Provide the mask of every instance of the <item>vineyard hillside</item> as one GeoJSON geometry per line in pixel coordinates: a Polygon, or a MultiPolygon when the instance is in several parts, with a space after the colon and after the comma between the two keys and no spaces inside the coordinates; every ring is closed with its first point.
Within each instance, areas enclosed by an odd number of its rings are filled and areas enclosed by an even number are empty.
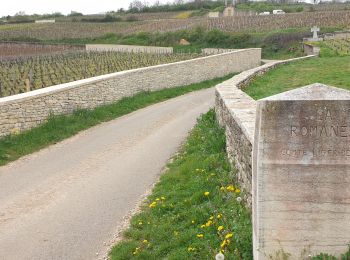
{"type": "Polygon", "coordinates": [[[105,52],[76,52],[71,53],[12,59],[8,60],[4,59],[0,61],[0,97],[12,95],[46,87],[96,76],[126,70],[168,63],[200,57],[200,54],[157,54],[135,53],[105,52]]]}
{"type": "Polygon", "coordinates": [[[0,25],[0,41],[23,40],[27,40],[48,41],[53,40],[57,41],[65,39],[88,39],[105,36],[109,34],[123,35],[127,35],[144,32],[169,32],[192,29],[200,27],[206,30],[216,29],[228,32],[268,32],[274,30],[278,30],[292,28],[310,28],[315,25],[322,27],[345,28],[350,25],[350,10],[342,10],[340,11],[331,11],[309,12],[294,13],[276,16],[276,15],[263,16],[255,15],[239,15],[230,17],[211,19],[204,17],[181,19],[164,19],[143,21],[125,22],[98,23],[70,22],[63,22],[52,24],[14,24],[0,25]]]}

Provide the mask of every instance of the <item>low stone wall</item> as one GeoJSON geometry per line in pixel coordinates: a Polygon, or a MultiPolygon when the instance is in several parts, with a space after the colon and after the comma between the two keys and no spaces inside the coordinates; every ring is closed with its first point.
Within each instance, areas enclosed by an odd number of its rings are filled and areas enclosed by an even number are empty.
{"type": "Polygon", "coordinates": [[[26,93],[7,97],[0,99],[0,136],[4,136],[11,133],[30,129],[40,124],[46,120],[51,113],[56,114],[67,114],[79,109],[89,109],[114,102],[124,97],[133,95],[141,91],[151,91],[196,83],[215,78],[242,71],[259,66],[261,62],[261,49],[248,49],[237,51],[168,64],[161,65],[119,72],[41,89],[26,93]]]}
{"type": "Polygon", "coordinates": [[[320,47],[313,46],[312,44],[304,43],[303,42],[303,46],[304,54],[309,55],[315,55],[319,56],[320,52],[320,47]]]}
{"type": "Polygon", "coordinates": [[[173,53],[173,47],[162,47],[146,46],[126,45],[121,45],[101,44],[87,44],[86,47],[86,51],[97,51],[101,52],[106,51],[125,52],[132,53],[154,53],[169,54],[173,53]]]}
{"type": "Polygon", "coordinates": [[[218,54],[230,52],[237,50],[239,49],[228,49],[212,48],[205,48],[203,49],[202,50],[202,54],[209,55],[218,54]]]}
{"type": "Polygon", "coordinates": [[[324,39],[327,40],[342,39],[346,39],[350,38],[350,31],[336,31],[338,32],[331,33],[327,33],[324,35],[324,39]]]}
{"type": "Polygon", "coordinates": [[[256,110],[257,102],[241,90],[253,80],[257,76],[263,74],[279,65],[307,58],[315,57],[314,55],[282,61],[273,61],[256,68],[245,71],[235,76],[231,79],[216,86],[216,92],[215,109],[219,124],[225,128],[226,136],[228,158],[238,171],[237,175],[238,181],[246,193],[245,200],[250,208],[252,204],[252,149],[254,141],[254,137],[256,114],[256,110]]]}

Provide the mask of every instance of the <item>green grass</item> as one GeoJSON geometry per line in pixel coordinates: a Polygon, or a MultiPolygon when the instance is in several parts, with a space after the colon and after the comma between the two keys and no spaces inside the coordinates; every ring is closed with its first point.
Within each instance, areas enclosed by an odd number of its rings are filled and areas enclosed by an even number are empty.
{"type": "Polygon", "coordinates": [[[261,76],[259,76],[244,89],[246,93],[255,99],[260,99],[266,97],[296,88],[308,85],[316,82],[347,89],[350,89],[350,56],[345,57],[329,57],[315,58],[294,62],[284,65],[282,65],[272,70],[261,76]]]}
{"type": "Polygon", "coordinates": [[[235,183],[235,175],[229,165],[225,151],[226,147],[224,130],[217,125],[215,118],[215,114],[212,110],[200,118],[196,126],[182,149],[174,159],[166,173],[161,177],[160,181],[155,187],[152,194],[143,205],[142,212],[132,218],[130,228],[124,232],[124,240],[113,248],[110,254],[111,259],[182,259],[214,259],[216,254],[221,251],[221,246],[227,234],[233,234],[228,246],[222,246],[226,259],[252,259],[252,229],[249,211],[236,199],[242,196],[235,183]],[[223,226],[222,230],[218,232],[218,226],[223,226]],[[209,191],[208,197],[204,194],[209,191]],[[226,188],[232,185],[228,191],[226,188]]]}
{"type": "Polygon", "coordinates": [[[186,86],[172,88],[151,92],[142,92],[131,97],[127,97],[113,104],[102,106],[92,110],[80,110],[71,115],[57,116],[51,116],[47,122],[38,127],[20,134],[5,137],[0,140],[0,165],[4,165],[23,156],[34,152],[63,140],[76,134],[81,131],[96,125],[116,118],[152,104],[154,104],[193,91],[211,87],[233,76],[232,74],[224,77],[186,86]]]}

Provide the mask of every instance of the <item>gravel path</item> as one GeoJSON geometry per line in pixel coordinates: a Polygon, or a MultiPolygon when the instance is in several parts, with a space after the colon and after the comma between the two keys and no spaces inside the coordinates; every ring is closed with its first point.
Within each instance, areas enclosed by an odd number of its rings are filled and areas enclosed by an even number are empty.
{"type": "Polygon", "coordinates": [[[98,259],[105,254],[118,229],[123,225],[123,220],[157,180],[162,169],[184,140],[200,114],[207,112],[214,102],[214,89],[208,89],[195,92],[151,106],[107,123],[102,124],[55,145],[0,168],[0,259],[12,260],[43,259],[98,259]]]}

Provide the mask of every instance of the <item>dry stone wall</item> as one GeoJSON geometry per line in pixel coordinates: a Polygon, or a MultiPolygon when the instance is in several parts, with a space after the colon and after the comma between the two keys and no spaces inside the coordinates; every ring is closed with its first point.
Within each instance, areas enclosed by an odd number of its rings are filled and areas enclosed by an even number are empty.
{"type": "Polygon", "coordinates": [[[141,91],[151,91],[179,86],[187,85],[223,76],[232,73],[239,72],[259,66],[261,62],[261,49],[247,49],[232,52],[168,64],[149,67],[114,73],[78,81],[50,87],[0,99],[0,136],[4,136],[13,132],[24,131],[39,125],[46,120],[51,113],[56,114],[68,114],[78,109],[90,109],[117,101],[124,97],[131,96],[141,91]]]}
{"type": "Polygon", "coordinates": [[[213,48],[205,48],[203,49],[202,50],[202,54],[207,55],[220,54],[222,53],[231,52],[239,49],[229,49],[213,48]]]}
{"type": "Polygon", "coordinates": [[[246,193],[245,200],[250,208],[252,204],[252,150],[254,141],[254,137],[256,114],[257,102],[240,89],[244,87],[257,76],[263,74],[279,65],[298,60],[316,56],[308,56],[282,61],[273,61],[256,68],[245,71],[235,76],[231,79],[216,86],[216,94],[215,109],[219,123],[225,128],[227,145],[227,152],[230,161],[238,171],[237,175],[238,181],[246,193]]]}

